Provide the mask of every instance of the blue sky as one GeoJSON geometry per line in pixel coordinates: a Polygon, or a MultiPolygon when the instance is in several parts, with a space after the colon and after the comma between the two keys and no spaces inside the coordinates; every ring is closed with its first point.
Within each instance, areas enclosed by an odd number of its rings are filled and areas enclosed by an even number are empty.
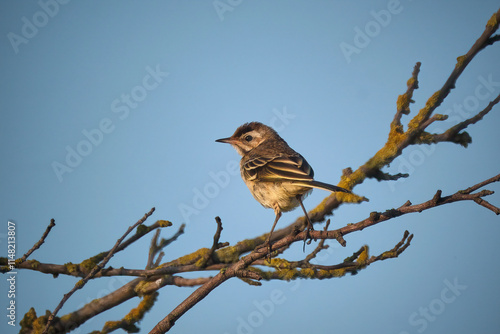
{"type": "MultiPolygon", "coordinates": [[[[458,57],[466,52],[484,30],[485,23],[498,8],[498,1],[471,1],[439,2],[400,0],[361,2],[345,1],[211,1],[87,2],[45,0],[0,3],[1,149],[0,237],[2,254],[6,253],[7,220],[16,222],[17,250],[20,257],[39,239],[52,217],[57,221],[45,244],[30,257],[47,263],[76,263],[111,247],[124,231],[154,206],[156,210],[149,223],[162,218],[175,224],[161,233],[169,238],[184,221],[187,232],[166,249],[165,259],[173,259],[202,247],[210,247],[215,229],[214,216],[221,216],[224,228],[221,240],[231,243],[269,231],[275,215],[255,202],[234,167],[240,159],[234,150],[213,140],[231,135],[238,125],[253,120],[274,126],[290,145],[308,159],[318,180],[337,184],[343,168],[360,166],[384,144],[395,111],[397,96],[406,90],[406,83],[416,62],[421,61],[420,88],[414,93],[413,115],[444,84],[458,57]]],[[[415,234],[411,247],[398,259],[380,262],[354,276],[322,281],[264,282],[262,287],[251,287],[235,279],[222,285],[178,321],[171,332],[244,333],[294,332],[391,333],[497,333],[500,323],[497,315],[500,304],[498,253],[499,217],[473,203],[460,203],[406,216],[348,236],[345,250],[334,242],[317,263],[336,264],[367,243],[374,255],[394,247],[406,229],[415,234]]],[[[389,184],[368,180],[354,190],[369,198],[371,202],[341,207],[331,219],[334,228],[366,218],[370,212],[396,208],[408,200],[417,203],[430,199],[438,188],[446,195],[498,174],[499,112],[498,105],[484,120],[467,129],[474,141],[467,149],[450,143],[409,148],[386,171],[410,173],[410,178],[389,184]]],[[[450,115],[447,121],[432,125],[433,132],[445,129],[483,109],[500,91],[499,45],[481,51],[462,75],[455,88],[437,112],[450,115]]],[[[39,314],[53,309],[77,280],[21,270],[17,277],[18,320],[33,305],[39,314]]],[[[156,306],[141,323],[142,332],[147,332],[194,289],[169,287],[162,289],[156,306]]],[[[59,314],[65,314],[127,281],[128,277],[94,280],[70,299],[59,314]]],[[[149,240],[142,240],[114,257],[109,264],[115,267],[143,268],[147,260],[149,240]]],[[[76,332],[85,333],[102,328],[104,321],[121,319],[139,300],[135,299],[82,325],[76,332]]],[[[310,210],[328,194],[317,190],[303,203],[310,210]]],[[[278,228],[300,216],[299,209],[283,215],[278,228]]],[[[289,250],[288,259],[302,258],[301,245],[289,250]]],[[[0,293],[2,305],[8,305],[7,286],[3,280],[0,293]]],[[[1,332],[14,333],[20,328],[12,329],[2,315],[1,332]]],[[[496,193],[488,201],[498,205],[500,198],[496,193]]],[[[487,188],[498,191],[498,184],[487,188]]]]}

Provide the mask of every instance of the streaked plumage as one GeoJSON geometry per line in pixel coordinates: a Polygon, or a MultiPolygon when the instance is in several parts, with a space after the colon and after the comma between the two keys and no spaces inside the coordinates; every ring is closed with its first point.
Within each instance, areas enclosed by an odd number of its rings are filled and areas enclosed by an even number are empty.
{"type": "MultiPolygon", "coordinates": [[[[242,157],[240,164],[240,169],[242,177],[255,199],[265,207],[274,209],[276,218],[270,233],[268,241],[270,240],[274,228],[282,213],[292,210],[302,204],[302,199],[310,193],[314,187],[333,192],[350,192],[347,190],[339,187],[314,180],[314,170],[302,156],[289,147],[287,143],[271,128],[259,122],[252,122],[241,125],[231,137],[216,140],[217,142],[230,143],[242,157]]],[[[304,207],[303,209],[309,224],[309,229],[313,229],[304,207]]]]}

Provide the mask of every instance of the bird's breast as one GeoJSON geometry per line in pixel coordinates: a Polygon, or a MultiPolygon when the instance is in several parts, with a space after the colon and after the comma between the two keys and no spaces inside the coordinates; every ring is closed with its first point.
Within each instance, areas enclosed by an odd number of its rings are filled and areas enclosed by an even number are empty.
{"type": "Polygon", "coordinates": [[[300,186],[285,182],[273,182],[251,181],[246,180],[245,183],[256,200],[262,205],[267,208],[274,208],[278,206],[282,212],[290,211],[299,206],[299,202],[297,199],[297,195],[306,196],[312,192],[312,188],[300,186]]]}

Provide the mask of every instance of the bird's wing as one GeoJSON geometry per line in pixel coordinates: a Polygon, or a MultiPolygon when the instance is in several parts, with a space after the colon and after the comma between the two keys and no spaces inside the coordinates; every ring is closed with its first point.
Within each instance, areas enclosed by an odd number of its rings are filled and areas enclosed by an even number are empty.
{"type": "Polygon", "coordinates": [[[312,168],[302,156],[298,155],[296,156],[287,156],[261,157],[255,158],[248,161],[243,165],[243,171],[245,179],[249,180],[269,182],[289,182],[294,184],[312,188],[317,188],[332,192],[343,192],[350,193],[350,191],[340,187],[313,180],[314,172],[312,168]]]}
{"type": "Polygon", "coordinates": [[[280,156],[266,157],[257,157],[246,162],[243,166],[243,172],[248,180],[270,181],[282,181],[286,180],[293,181],[312,181],[313,179],[314,173],[311,167],[303,157],[299,155],[293,156],[280,156]]]}

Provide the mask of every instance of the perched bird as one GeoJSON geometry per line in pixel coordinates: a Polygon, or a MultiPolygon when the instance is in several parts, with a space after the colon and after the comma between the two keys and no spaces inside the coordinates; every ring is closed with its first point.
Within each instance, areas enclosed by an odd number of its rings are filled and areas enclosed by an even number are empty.
{"type": "Polygon", "coordinates": [[[314,174],[313,170],[306,160],[298,153],[288,146],[287,142],[282,139],[274,129],[259,122],[250,122],[240,126],[231,137],[215,140],[218,142],[231,144],[242,157],[240,164],[241,176],[255,199],[264,207],[273,209],[276,217],[266,243],[270,250],[270,240],[275,227],[283,212],[290,211],[300,205],[304,211],[308,224],[308,232],[314,228],[303,205],[302,199],[310,193],[314,187],[332,192],[351,192],[343,188],[313,180],[314,174]]]}

